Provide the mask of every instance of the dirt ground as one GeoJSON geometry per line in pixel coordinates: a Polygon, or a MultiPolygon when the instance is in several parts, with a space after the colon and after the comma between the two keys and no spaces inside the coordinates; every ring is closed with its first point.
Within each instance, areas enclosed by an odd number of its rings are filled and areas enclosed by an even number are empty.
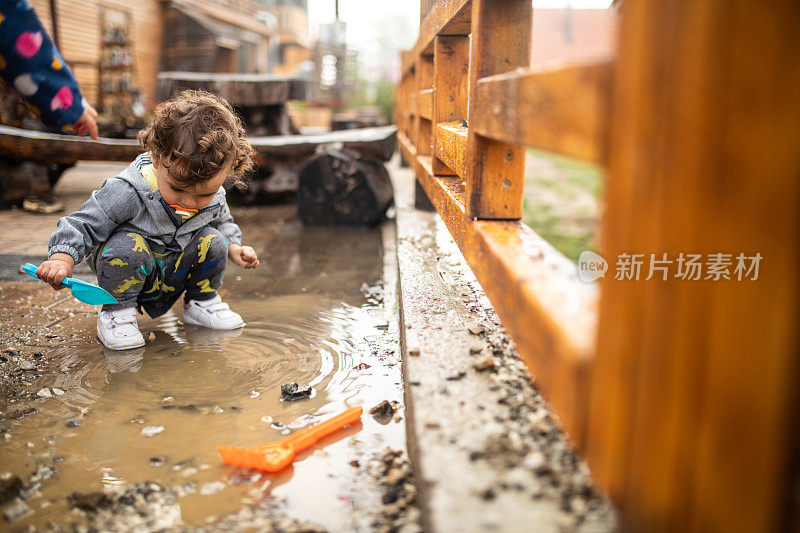
{"type": "MultiPolygon", "coordinates": [[[[119,355],[101,350],[94,337],[96,310],[19,273],[19,264],[44,260],[49,235],[60,215],[36,215],[16,210],[0,212],[0,485],[0,529],[19,531],[160,531],[419,531],[426,525],[445,532],[449,524],[466,523],[469,531],[615,531],[614,511],[596,490],[585,464],[572,449],[481,290],[441,223],[429,217],[397,237],[394,221],[372,229],[302,227],[291,205],[233,209],[247,241],[259,252],[263,266],[255,271],[229,270],[221,294],[249,323],[240,336],[221,337],[190,330],[180,323],[180,305],[160,319],[139,319],[148,344],[141,352],[119,355]],[[251,446],[276,440],[353,405],[383,408],[303,453],[287,471],[271,475],[222,465],[214,446],[224,443],[251,446]],[[421,279],[430,274],[431,281],[404,303],[405,339],[416,339],[410,354],[416,365],[402,366],[398,286],[416,291],[404,276],[421,279]],[[313,385],[313,397],[289,404],[279,400],[280,385],[289,381],[313,385]],[[477,504],[450,510],[440,495],[453,482],[477,504]],[[408,390],[415,390],[416,430],[406,430],[408,390]],[[426,368],[425,334],[438,337],[437,358],[426,368]],[[407,455],[412,445],[428,471],[415,473],[407,455]],[[443,328],[455,328],[463,339],[442,342],[443,328]],[[403,261],[422,261],[413,268],[398,266],[398,251],[406,250],[403,261]],[[468,431],[458,430],[464,417],[472,418],[468,431]]],[[[120,165],[82,164],[67,173],[56,191],[69,212],[120,165]]],[[[92,282],[91,271],[79,264],[75,274],[92,282]]]]}
{"type": "MultiPolygon", "coordinates": [[[[256,248],[264,265],[255,272],[229,268],[221,294],[249,323],[240,335],[226,338],[187,329],[180,322],[180,305],[160,319],[139,318],[148,343],[140,352],[107,353],[95,341],[96,309],[19,272],[20,263],[41,261],[59,215],[39,215],[16,210],[0,212],[0,385],[0,528],[23,531],[238,530],[281,531],[419,531],[420,519],[413,474],[406,452],[399,344],[392,281],[385,278],[397,273],[383,242],[394,234],[386,228],[302,228],[291,205],[233,209],[248,243],[256,248]],[[291,468],[274,475],[222,465],[215,444],[255,445],[276,440],[355,404],[365,407],[361,422],[329,437],[302,454],[291,468]],[[312,385],[312,397],[295,402],[281,402],[279,385],[291,381],[312,385]],[[386,400],[388,409],[374,415],[368,411],[386,400]]],[[[120,165],[83,164],[65,174],[56,191],[69,212],[120,165]]],[[[91,271],[79,264],[76,274],[92,282],[91,271]]]]}

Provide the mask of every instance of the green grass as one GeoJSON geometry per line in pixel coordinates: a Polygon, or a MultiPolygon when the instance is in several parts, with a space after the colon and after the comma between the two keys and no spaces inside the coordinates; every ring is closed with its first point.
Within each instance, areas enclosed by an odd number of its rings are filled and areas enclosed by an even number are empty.
{"type": "Polygon", "coordinates": [[[598,222],[599,204],[602,192],[602,172],[600,168],[561,156],[536,150],[529,150],[526,168],[525,195],[523,221],[565,255],[575,262],[582,251],[595,249],[598,222]]]}

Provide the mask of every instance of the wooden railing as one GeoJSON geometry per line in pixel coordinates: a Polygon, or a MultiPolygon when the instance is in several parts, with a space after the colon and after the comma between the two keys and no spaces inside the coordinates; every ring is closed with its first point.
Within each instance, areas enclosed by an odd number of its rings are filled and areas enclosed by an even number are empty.
{"type": "Polygon", "coordinates": [[[785,1],[763,6],[755,0],[708,5],[692,1],[626,0],[622,5],[618,60],[572,65],[540,72],[527,68],[531,42],[531,0],[422,0],[420,34],[414,49],[402,54],[402,77],[395,94],[400,151],[444,221],[571,438],[586,455],[598,481],[621,507],[626,528],[645,531],[773,531],[799,523],[791,488],[797,484],[798,447],[798,283],[794,268],[800,259],[800,60],[790,21],[799,21],[800,3],[785,1]],[[599,164],[608,172],[600,252],[609,262],[609,271],[599,287],[579,281],[575,266],[519,220],[522,214],[525,147],[536,147],[599,164]],[[765,260],[758,280],[650,278],[631,281],[615,276],[614,261],[624,253],[675,257],[685,252],[707,257],[715,253],[759,253],[765,260]]]}

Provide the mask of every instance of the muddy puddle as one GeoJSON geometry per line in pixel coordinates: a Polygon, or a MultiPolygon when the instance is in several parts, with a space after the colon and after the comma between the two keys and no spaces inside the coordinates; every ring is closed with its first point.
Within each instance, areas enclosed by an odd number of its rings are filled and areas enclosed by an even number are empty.
{"type": "Polygon", "coordinates": [[[93,339],[73,348],[58,348],[48,355],[61,358],[61,372],[40,384],[58,395],[33,401],[37,414],[0,423],[9,436],[0,447],[0,469],[27,479],[40,466],[45,468],[37,494],[25,502],[32,512],[12,526],[80,523],[80,517],[71,510],[64,495],[122,488],[150,480],[174,490],[178,497],[175,512],[164,514],[162,526],[206,524],[259,501],[279,502],[288,515],[336,531],[357,529],[361,494],[352,461],[362,461],[388,446],[405,449],[405,432],[403,416],[377,420],[368,411],[383,400],[403,401],[393,288],[384,278],[394,268],[383,242],[393,242],[390,226],[371,230],[303,228],[286,208],[258,208],[238,212],[247,241],[260,254],[263,267],[253,271],[229,268],[223,290],[224,299],[248,322],[243,331],[222,333],[182,325],[179,306],[160,319],[139,319],[148,342],[144,348],[121,353],[103,349],[93,339]],[[216,451],[217,444],[253,446],[272,441],[359,404],[365,410],[361,423],[338,432],[302,454],[294,465],[274,475],[224,465],[216,451]],[[314,387],[311,397],[293,402],[281,401],[281,385],[292,381],[314,387]]]}

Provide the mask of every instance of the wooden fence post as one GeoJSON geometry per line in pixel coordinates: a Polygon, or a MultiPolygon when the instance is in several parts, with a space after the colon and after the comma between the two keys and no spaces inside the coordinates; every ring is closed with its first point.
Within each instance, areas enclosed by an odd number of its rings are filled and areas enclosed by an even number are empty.
{"type": "Polygon", "coordinates": [[[432,55],[421,54],[417,61],[417,111],[418,115],[417,150],[418,155],[425,156],[430,156],[432,152],[432,124],[430,111],[431,107],[434,62],[432,55]]]}
{"type": "Polygon", "coordinates": [[[469,36],[437,36],[434,45],[434,84],[433,107],[433,142],[434,148],[433,171],[434,175],[457,175],[456,169],[451,169],[437,157],[438,147],[442,141],[436,131],[436,124],[441,123],[465,120],[467,116],[468,100],[469,68],[469,36]]]}
{"type": "Polygon", "coordinates": [[[587,455],[597,479],[622,507],[626,531],[768,532],[789,530],[790,499],[797,486],[799,338],[800,192],[800,49],[797,45],[796,21],[800,19],[800,4],[787,0],[764,5],[757,0],[699,3],[689,0],[640,0],[622,3],[622,22],[615,85],[602,253],[611,266],[602,284],[597,356],[592,379],[587,455]],[[642,254],[639,281],[619,278],[620,254],[642,254]],[[677,278],[681,254],[699,254],[699,277],[677,278]],[[727,278],[715,279],[708,266],[716,257],[724,268],[727,278]],[[666,280],[660,269],[647,281],[654,258],[669,269],[666,280]],[[740,254],[749,273],[737,271],[740,254]]]}
{"type": "MultiPolygon", "coordinates": [[[[532,4],[530,0],[473,0],[470,63],[469,100],[469,117],[481,113],[490,113],[490,109],[477,109],[477,83],[480,78],[509,71],[515,68],[529,65],[530,57],[532,14],[532,4]]],[[[520,219],[522,214],[525,148],[487,139],[477,134],[471,128],[469,133],[466,172],[466,211],[468,217],[486,219],[520,219]]]]}

